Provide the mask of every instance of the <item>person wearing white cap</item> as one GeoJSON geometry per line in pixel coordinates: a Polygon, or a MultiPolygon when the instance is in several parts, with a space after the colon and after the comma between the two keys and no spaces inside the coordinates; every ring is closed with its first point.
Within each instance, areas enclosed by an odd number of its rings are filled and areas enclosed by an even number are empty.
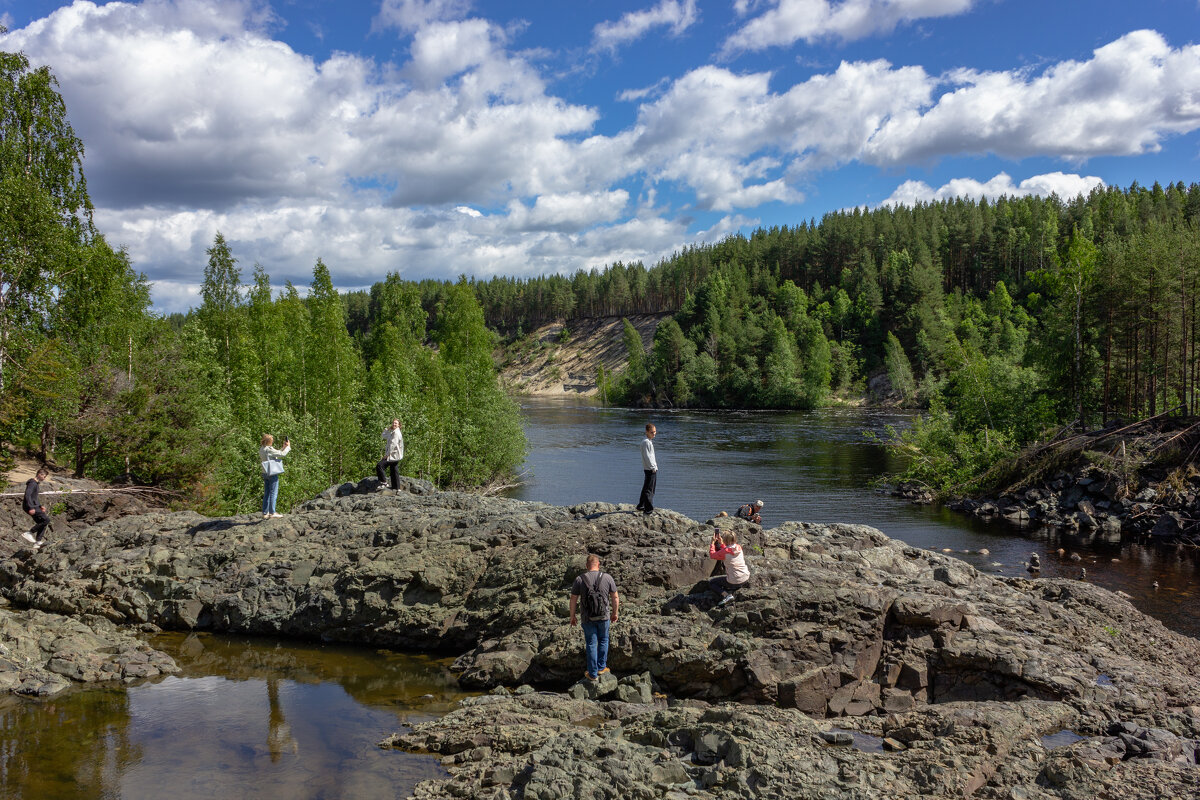
{"type": "Polygon", "coordinates": [[[734,513],[736,517],[747,520],[754,523],[761,524],[761,516],[760,512],[764,502],[760,499],[742,506],[734,513]]]}

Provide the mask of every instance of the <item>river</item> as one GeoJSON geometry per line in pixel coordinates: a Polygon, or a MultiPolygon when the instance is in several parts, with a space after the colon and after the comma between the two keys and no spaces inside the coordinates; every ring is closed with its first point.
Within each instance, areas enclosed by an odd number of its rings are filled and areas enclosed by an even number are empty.
{"type": "Polygon", "coordinates": [[[659,467],[655,504],[702,521],[756,499],[764,500],[763,520],[767,528],[786,521],[865,523],[914,546],[939,551],[947,550],[982,571],[1001,575],[1027,576],[1025,565],[1033,551],[1041,555],[1041,577],[1078,578],[1085,567],[1089,581],[1114,591],[1125,591],[1139,609],[1181,632],[1200,637],[1200,563],[1195,554],[1133,543],[1107,544],[1090,536],[1044,528],[1017,529],[1002,521],[988,523],[937,507],[914,505],[874,488],[878,478],[903,466],[881,442],[889,427],[902,428],[911,423],[911,413],[865,408],[832,408],[809,412],[651,411],[603,407],[583,399],[521,398],[530,445],[523,485],[507,493],[512,497],[565,505],[591,500],[636,504],[643,476],[639,452],[645,422],[656,423],[655,451],[659,467]]]}
{"type": "MultiPolygon", "coordinates": [[[[181,674],[135,685],[77,689],[50,701],[0,697],[0,797],[147,800],[168,794],[177,800],[275,798],[304,800],[406,797],[419,780],[444,774],[434,758],[378,749],[375,743],[406,725],[444,713],[461,696],[446,661],[362,648],[199,634],[164,634],[150,643],[177,658],[181,674]]],[[[876,478],[901,466],[885,447],[863,435],[909,424],[908,414],[868,409],[829,409],[806,413],[746,412],[648,412],[600,407],[584,400],[522,399],[530,450],[523,484],[507,493],[512,497],[566,505],[592,500],[634,504],[642,481],[639,447],[645,422],[657,424],[656,452],[660,469],[655,503],[701,521],[760,498],[767,527],[788,520],[864,523],[914,545],[939,551],[947,549],[986,573],[1023,576],[1030,552],[1042,555],[1042,577],[1075,577],[1086,566],[1089,581],[1130,594],[1137,606],[1178,631],[1200,636],[1200,569],[1192,556],[1130,543],[1110,545],[1046,529],[1017,530],[1002,523],[986,524],[939,508],[915,506],[874,488],[876,478]],[[1083,558],[1079,562],[1055,554],[1060,547],[1083,558]]]]}

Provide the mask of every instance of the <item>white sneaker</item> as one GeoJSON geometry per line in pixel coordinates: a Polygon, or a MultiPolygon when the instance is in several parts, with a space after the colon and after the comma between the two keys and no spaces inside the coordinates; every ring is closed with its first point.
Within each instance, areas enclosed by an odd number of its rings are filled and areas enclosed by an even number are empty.
{"type": "Polygon", "coordinates": [[[31,531],[26,531],[21,534],[24,539],[29,542],[36,544],[37,540],[31,531]]]}
{"type": "Polygon", "coordinates": [[[726,593],[719,602],[718,605],[722,606],[734,600],[734,595],[726,593]]]}
{"type": "Polygon", "coordinates": [[[283,514],[278,513],[274,513],[270,515],[273,518],[280,518],[284,516],[283,514]]]}

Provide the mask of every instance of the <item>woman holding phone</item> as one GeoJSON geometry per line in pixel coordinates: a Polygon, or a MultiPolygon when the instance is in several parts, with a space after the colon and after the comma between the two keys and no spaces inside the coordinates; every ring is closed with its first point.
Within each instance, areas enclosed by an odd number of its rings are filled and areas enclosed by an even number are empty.
{"type": "Polygon", "coordinates": [[[273,445],[275,440],[271,434],[263,434],[260,443],[259,458],[264,484],[264,494],[262,506],[263,519],[283,516],[276,512],[276,502],[278,494],[279,477],[284,471],[282,460],[290,451],[290,440],[285,437],[283,449],[276,449],[273,445]]]}

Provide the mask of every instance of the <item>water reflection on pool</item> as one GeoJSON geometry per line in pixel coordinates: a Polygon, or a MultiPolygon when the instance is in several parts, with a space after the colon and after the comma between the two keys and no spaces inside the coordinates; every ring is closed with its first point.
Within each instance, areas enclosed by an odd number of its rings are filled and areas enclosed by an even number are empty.
{"type": "Polygon", "coordinates": [[[0,796],[15,798],[230,798],[387,798],[408,796],[418,781],[444,774],[436,759],[377,748],[379,740],[410,723],[446,712],[461,694],[445,660],[405,656],[361,648],[206,635],[166,634],[151,643],[177,658],[183,673],[135,686],[80,689],[48,702],[10,698],[0,706],[0,796]]]}

